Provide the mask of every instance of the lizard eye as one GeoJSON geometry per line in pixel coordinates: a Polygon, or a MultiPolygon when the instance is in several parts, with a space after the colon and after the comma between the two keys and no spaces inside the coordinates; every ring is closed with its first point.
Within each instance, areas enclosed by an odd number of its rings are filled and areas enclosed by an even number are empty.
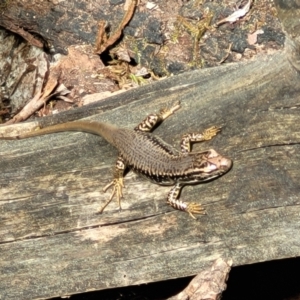
{"type": "Polygon", "coordinates": [[[206,161],[202,163],[200,167],[201,168],[203,168],[204,169],[208,167],[208,161],[207,163],[206,161]]]}

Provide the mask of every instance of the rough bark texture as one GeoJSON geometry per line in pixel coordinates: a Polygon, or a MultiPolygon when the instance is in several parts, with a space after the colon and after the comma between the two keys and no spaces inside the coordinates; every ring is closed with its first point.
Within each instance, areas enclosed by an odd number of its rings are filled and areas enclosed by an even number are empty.
{"type": "Polygon", "coordinates": [[[218,300],[222,298],[222,293],[226,288],[226,283],[231,268],[232,260],[226,261],[220,258],[214,262],[212,266],[208,268],[203,270],[196,276],[192,280],[189,284],[185,289],[175,296],[167,299],[169,300],[218,300]]]}
{"type": "MultiPolygon", "coordinates": [[[[153,9],[148,8],[146,4],[151,1],[142,0],[139,4],[132,19],[123,32],[122,44],[124,48],[129,50],[130,55],[136,62],[153,71],[158,75],[165,76],[202,66],[216,66],[223,62],[235,62],[241,60],[241,54],[246,59],[256,55],[256,53],[265,52],[269,49],[277,49],[283,47],[284,37],[277,19],[273,1],[269,0],[262,0],[255,4],[247,16],[233,26],[224,24],[218,28],[211,28],[207,30],[207,18],[211,14],[211,25],[232,14],[238,8],[231,0],[209,1],[156,1],[153,9]],[[249,34],[254,34],[258,28],[264,32],[257,35],[257,45],[255,46],[248,39],[249,34]]],[[[1,10],[0,25],[22,36],[33,45],[42,45],[41,41],[53,53],[67,53],[70,45],[87,44],[94,46],[97,34],[99,20],[108,21],[108,30],[112,35],[124,17],[124,0],[97,0],[93,1],[79,0],[71,2],[65,0],[59,1],[55,0],[43,1],[33,0],[29,1],[15,0],[7,2],[6,7],[1,10]]],[[[243,1],[238,3],[243,5],[248,1],[243,1]]]]}
{"type": "MultiPolygon", "coordinates": [[[[232,260],[234,266],[290,257],[299,256],[300,149],[299,75],[291,63],[291,53],[280,52],[273,55],[260,57],[254,61],[187,73],[113,97],[109,103],[98,103],[42,120],[43,125],[89,117],[96,120],[106,121],[125,127],[134,127],[146,115],[178,100],[182,101],[182,109],[160,126],[155,132],[169,143],[178,146],[181,134],[191,131],[198,131],[213,125],[223,125],[223,132],[207,144],[193,146],[194,150],[212,147],[219,152],[232,158],[234,162],[233,169],[220,179],[204,184],[184,188],[181,198],[190,201],[201,202],[209,214],[194,220],[184,213],[176,211],[166,205],[165,200],[169,188],[155,185],[129,174],[125,180],[126,188],[124,192],[123,210],[118,213],[115,203],[110,204],[102,216],[95,213],[107,197],[101,190],[111,179],[111,171],[117,152],[100,137],[79,133],[63,133],[17,141],[2,141],[0,145],[0,193],[0,299],[38,299],[180,277],[196,274],[219,257],[232,260]]],[[[37,125],[32,122],[0,129],[2,134],[29,129],[37,125]]]]}
{"type": "MultiPolygon", "coordinates": [[[[31,139],[1,143],[0,183],[1,187],[1,262],[0,287],[2,299],[33,298],[43,298],[179,277],[198,273],[203,266],[221,256],[232,259],[234,265],[244,264],[299,255],[299,179],[299,145],[300,139],[299,88],[298,75],[286,59],[285,53],[279,53],[273,56],[263,57],[253,62],[188,73],[116,97],[110,102],[111,108],[95,105],[57,116],[60,122],[89,115],[94,119],[112,122],[121,126],[133,127],[147,114],[180,99],[184,107],[157,129],[157,134],[173,145],[177,146],[181,135],[189,131],[197,131],[212,125],[224,125],[223,133],[202,147],[212,147],[234,159],[234,166],[230,173],[210,183],[184,188],[181,199],[200,202],[207,208],[208,215],[194,220],[184,213],[176,211],[166,205],[165,200],[169,188],[157,186],[132,175],[127,177],[122,212],[118,212],[113,202],[101,216],[95,212],[109,196],[100,190],[111,178],[111,168],[118,153],[100,138],[83,133],[65,133],[31,139]]],[[[202,148],[196,144],[195,149],[202,148]]]]}

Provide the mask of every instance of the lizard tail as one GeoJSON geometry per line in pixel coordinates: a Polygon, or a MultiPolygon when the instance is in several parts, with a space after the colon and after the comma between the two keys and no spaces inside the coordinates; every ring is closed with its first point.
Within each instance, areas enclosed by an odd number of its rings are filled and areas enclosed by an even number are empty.
{"type": "Polygon", "coordinates": [[[119,129],[111,124],[92,121],[76,121],[74,122],[69,122],[55,125],[43,128],[38,128],[30,132],[11,137],[0,137],[0,139],[4,140],[8,140],[23,139],[43,135],[57,133],[57,132],[74,131],[85,132],[101,136],[105,139],[110,143],[114,145],[114,138],[113,140],[114,132],[119,129]]]}

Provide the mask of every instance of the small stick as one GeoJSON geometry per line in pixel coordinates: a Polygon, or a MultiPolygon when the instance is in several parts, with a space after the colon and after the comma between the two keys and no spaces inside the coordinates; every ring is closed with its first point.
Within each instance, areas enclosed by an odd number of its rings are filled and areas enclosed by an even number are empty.
{"type": "Polygon", "coordinates": [[[126,12],[125,13],[123,18],[119,25],[115,31],[108,39],[104,41],[102,45],[98,45],[100,40],[100,44],[104,39],[103,37],[102,39],[103,31],[105,31],[105,27],[102,25],[105,24],[100,22],[98,23],[102,26],[99,26],[99,30],[97,36],[96,45],[96,49],[95,54],[100,54],[104,52],[107,48],[111,46],[119,39],[121,35],[123,30],[128,23],[131,19],[134,13],[136,5],[138,0],[132,0],[126,12]]]}

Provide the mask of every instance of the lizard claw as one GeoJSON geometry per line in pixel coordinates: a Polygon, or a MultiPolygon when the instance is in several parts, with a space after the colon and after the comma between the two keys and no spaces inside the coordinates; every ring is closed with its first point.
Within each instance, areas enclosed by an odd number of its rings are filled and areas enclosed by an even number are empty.
{"type": "Polygon", "coordinates": [[[112,192],[110,197],[104,205],[100,208],[99,213],[102,213],[106,207],[111,201],[116,194],[116,196],[119,208],[121,211],[121,198],[123,198],[123,193],[122,191],[124,187],[123,178],[118,178],[116,179],[115,179],[103,188],[103,192],[105,192],[111,187],[113,187],[112,192]]]}
{"type": "Polygon", "coordinates": [[[203,208],[201,204],[193,203],[188,203],[186,209],[185,207],[185,211],[189,213],[189,214],[193,219],[197,219],[196,218],[193,214],[200,214],[205,215],[206,213],[205,209],[203,208]]]}
{"type": "Polygon", "coordinates": [[[196,218],[193,214],[201,214],[205,215],[206,214],[205,210],[202,206],[201,204],[195,203],[194,202],[190,203],[185,202],[177,199],[173,200],[174,199],[170,199],[166,202],[174,208],[179,210],[187,212],[193,219],[197,219],[196,218]]]}
{"type": "Polygon", "coordinates": [[[181,105],[180,107],[180,103],[179,101],[175,103],[172,107],[168,109],[169,108],[164,108],[160,110],[160,114],[163,121],[164,120],[174,113],[176,111],[179,109],[180,109],[181,105]]]}
{"type": "Polygon", "coordinates": [[[209,128],[205,130],[204,129],[203,136],[204,140],[209,140],[216,135],[217,135],[217,133],[221,131],[221,127],[213,126],[209,128]]]}

